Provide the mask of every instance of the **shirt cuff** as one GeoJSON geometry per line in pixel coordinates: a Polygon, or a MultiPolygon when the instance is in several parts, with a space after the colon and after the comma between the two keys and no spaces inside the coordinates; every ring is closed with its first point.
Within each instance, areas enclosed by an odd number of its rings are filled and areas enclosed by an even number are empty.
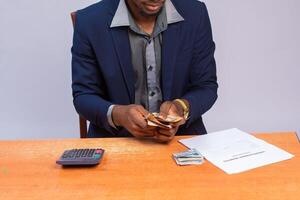
{"type": "Polygon", "coordinates": [[[112,119],[112,111],[115,105],[110,105],[112,106],[109,106],[107,113],[107,117],[109,125],[115,129],[118,130],[118,129],[115,125],[112,119]]]}

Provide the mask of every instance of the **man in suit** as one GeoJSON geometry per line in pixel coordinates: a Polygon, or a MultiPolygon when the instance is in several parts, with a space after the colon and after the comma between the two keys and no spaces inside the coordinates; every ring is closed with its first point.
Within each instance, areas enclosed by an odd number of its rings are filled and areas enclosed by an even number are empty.
{"type": "Polygon", "coordinates": [[[206,134],[206,130],[203,124],[201,116],[213,105],[217,98],[217,88],[218,88],[214,55],[215,46],[212,37],[211,25],[205,4],[196,0],[102,0],[102,1],[77,12],[74,33],[72,52],[72,84],[74,105],[78,113],[91,122],[88,133],[88,137],[124,137],[128,136],[143,137],[153,137],[160,141],[170,141],[175,135],[196,134],[206,134]],[[170,115],[182,116],[182,120],[171,128],[167,129],[148,127],[146,119],[149,113],[158,112],[163,117],[170,115]]]}

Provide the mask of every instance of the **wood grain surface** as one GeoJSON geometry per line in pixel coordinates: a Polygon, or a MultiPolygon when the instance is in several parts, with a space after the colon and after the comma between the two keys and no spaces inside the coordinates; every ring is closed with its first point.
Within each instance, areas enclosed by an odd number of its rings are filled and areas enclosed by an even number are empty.
{"type": "Polygon", "coordinates": [[[293,159],[270,165],[235,175],[228,175],[207,161],[201,166],[187,166],[183,167],[177,166],[171,157],[172,153],[187,149],[176,141],[184,137],[177,137],[169,144],[158,144],[152,141],[138,140],[133,138],[83,139],[43,140],[35,141],[0,141],[0,200],[33,200],[37,199],[41,200],[50,199],[56,200],[65,199],[83,199],[87,200],[100,199],[127,199],[131,200],[138,199],[160,199],[164,200],[173,199],[187,199],[191,200],[205,199],[210,200],[223,199],[237,200],[270,199],[275,200],[300,199],[300,145],[294,133],[277,133],[273,134],[257,134],[256,136],[265,140],[295,155],[293,159]],[[64,168],[54,163],[65,149],[80,148],[94,148],[100,147],[106,150],[102,163],[96,167],[84,168],[64,168]]]}

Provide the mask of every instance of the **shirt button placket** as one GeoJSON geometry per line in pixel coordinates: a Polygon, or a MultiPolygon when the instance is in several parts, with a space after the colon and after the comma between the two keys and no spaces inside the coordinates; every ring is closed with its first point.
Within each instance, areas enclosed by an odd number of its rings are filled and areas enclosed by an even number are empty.
{"type": "Polygon", "coordinates": [[[158,98],[156,94],[156,90],[155,90],[157,86],[156,77],[156,62],[154,45],[153,38],[149,38],[151,39],[147,40],[146,49],[146,56],[147,76],[148,95],[149,109],[150,112],[157,112],[158,110],[158,98]]]}

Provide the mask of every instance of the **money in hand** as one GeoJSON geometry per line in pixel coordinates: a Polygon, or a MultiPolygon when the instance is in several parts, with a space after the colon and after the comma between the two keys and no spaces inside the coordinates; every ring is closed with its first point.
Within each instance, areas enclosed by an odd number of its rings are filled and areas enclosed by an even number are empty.
{"type": "Polygon", "coordinates": [[[152,113],[147,116],[146,117],[147,122],[148,126],[160,127],[161,128],[171,129],[173,125],[179,122],[183,119],[182,117],[169,115],[165,118],[164,118],[158,113],[152,113]]]}

